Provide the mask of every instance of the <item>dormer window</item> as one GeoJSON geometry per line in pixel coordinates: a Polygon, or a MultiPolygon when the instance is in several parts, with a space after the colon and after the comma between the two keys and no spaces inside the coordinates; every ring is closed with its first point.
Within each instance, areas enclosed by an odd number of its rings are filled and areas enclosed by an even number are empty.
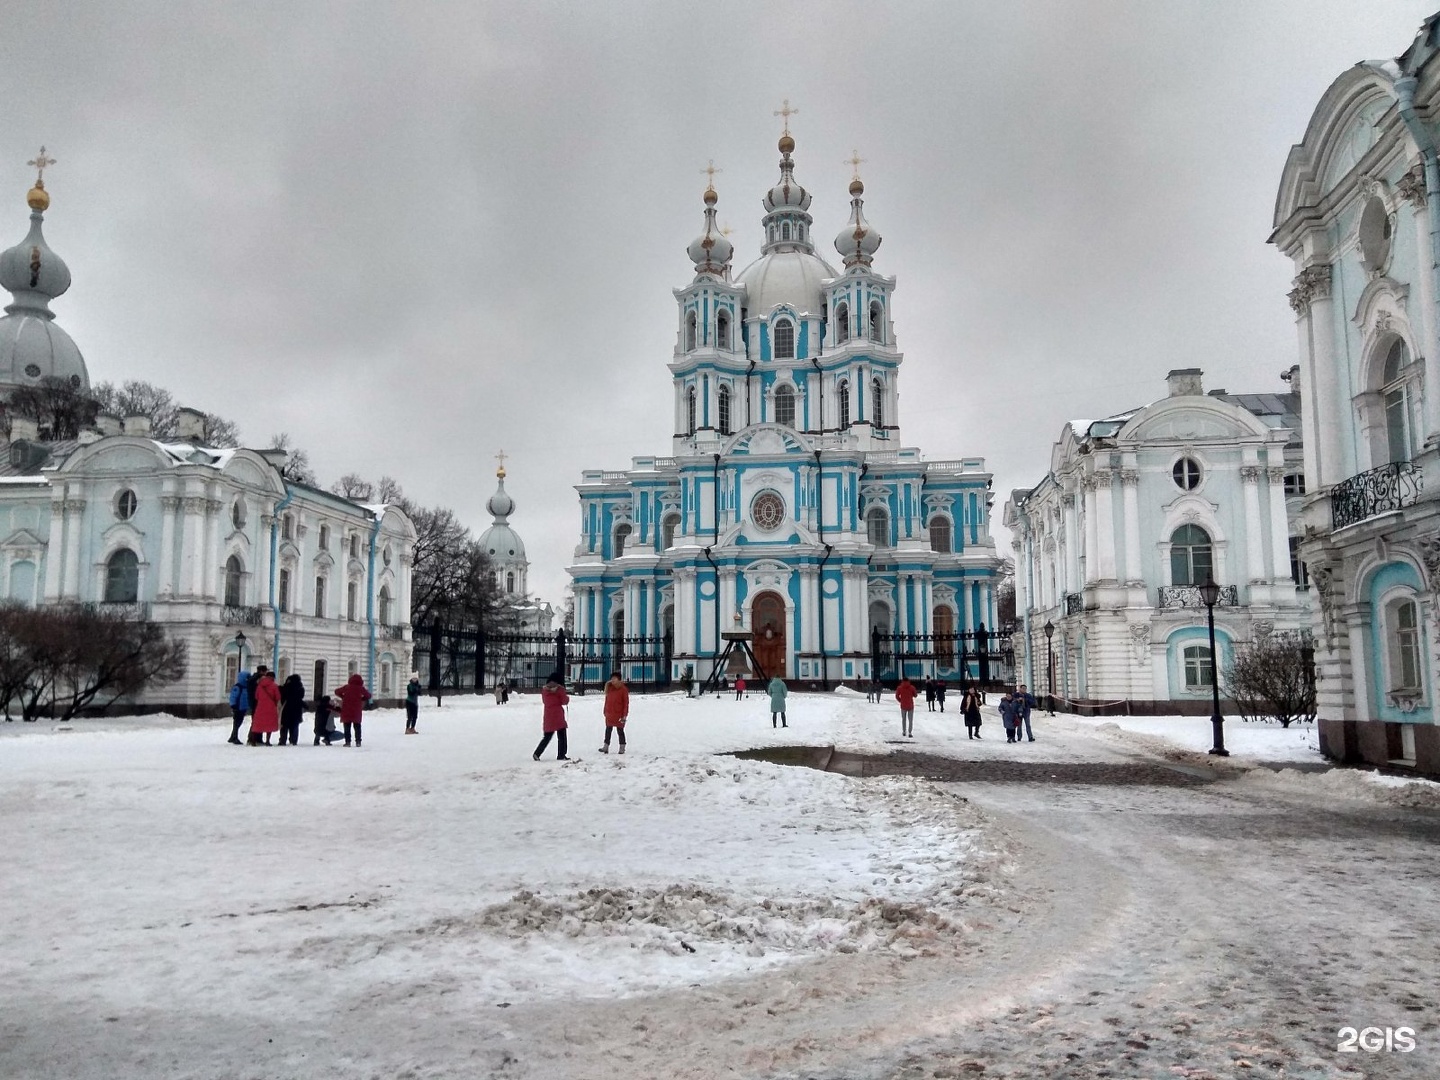
{"type": "Polygon", "coordinates": [[[883,343],[885,339],[884,334],[884,312],[882,304],[878,301],[873,301],[870,306],[870,314],[869,337],[871,341],[883,343]]]}
{"type": "Polygon", "coordinates": [[[795,331],[794,324],[788,320],[780,320],[774,326],[775,359],[795,359],[795,331]]]}
{"type": "Polygon", "coordinates": [[[722,311],[717,315],[716,330],[716,342],[718,348],[726,350],[731,349],[731,328],[730,317],[727,312],[722,311]]]}
{"type": "Polygon", "coordinates": [[[694,351],[697,346],[697,319],[696,314],[692,311],[687,315],[686,326],[686,351],[694,351]]]}
{"type": "Polygon", "coordinates": [[[848,308],[847,304],[841,303],[836,306],[834,316],[836,328],[836,345],[844,345],[850,338],[850,332],[848,308]]]}

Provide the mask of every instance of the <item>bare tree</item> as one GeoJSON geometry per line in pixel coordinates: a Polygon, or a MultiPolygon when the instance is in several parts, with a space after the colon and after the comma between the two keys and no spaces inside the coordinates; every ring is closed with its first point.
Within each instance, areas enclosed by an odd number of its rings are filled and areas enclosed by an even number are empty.
{"type": "Polygon", "coordinates": [[[316,477],[310,467],[308,453],[294,445],[288,433],[283,432],[271,436],[267,449],[286,451],[288,456],[286,463],[280,470],[282,477],[287,480],[313,487],[317,485],[316,477]]]}
{"type": "MultiPolygon", "coordinates": [[[[110,382],[101,382],[92,387],[90,393],[99,406],[99,411],[117,416],[144,416],[149,419],[152,435],[160,440],[177,436],[179,408],[170,392],[143,380],[127,380],[118,387],[110,382]]],[[[228,448],[239,446],[239,430],[234,422],[212,413],[203,413],[204,419],[202,442],[209,447],[228,448]]]]}
{"type": "Polygon", "coordinates": [[[1275,718],[1286,729],[1294,720],[1313,721],[1317,712],[1313,666],[1313,638],[1308,629],[1257,635],[1253,640],[1236,646],[1233,663],[1225,671],[1224,692],[1237,703],[1245,719],[1275,718]]]}
{"type": "Polygon", "coordinates": [[[5,407],[7,419],[14,416],[24,417],[35,421],[43,440],[65,440],[77,438],[80,432],[92,426],[99,409],[98,403],[85,392],[62,379],[53,376],[44,378],[37,384],[14,389],[5,407]]]}
{"type": "Polygon", "coordinates": [[[375,487],[372,483],[355,473],[347,473],[330,486],[330,492],[350,500],[368,502],[374,498],[375,487]]]}

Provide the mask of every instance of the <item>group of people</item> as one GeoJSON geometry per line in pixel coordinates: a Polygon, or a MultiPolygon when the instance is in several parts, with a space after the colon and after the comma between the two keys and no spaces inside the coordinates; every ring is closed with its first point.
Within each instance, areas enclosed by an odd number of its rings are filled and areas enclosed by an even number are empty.
{"type": "MultiPolygon", "coordinates": [[[[1035,741],[1030,724],[1031,712],[1038,704],[1024,683],[1013,692],[1006,692],[998,704],[1008,743],[1022,742],[1022,735],[1030,741],[1035,741]]],[[[977,686],[972,685],[964,691],[961,707],[968,739],[981,739],[983,694],[977,686]]],[[[903,677],[895,690],[895,697],[900,707],[903,738],[914,738],[914,705],[920,690],[907,677],[903,677]]],[[[938,702],[942,713],[946,686],[942,679],[923,679],[927,703],[934,712],[934,704],[938,702]]],[[[883,693],[879,680],[874,680],[866,700],[879,702],[883,693]]]]}
{"type": "MultiPolygon", "coordinates": [[[[555,671],[541,689],[542,706],[542,738],[531,757],[538,762],[553,738],[557,744],[557,761],[573,760],[568,757],[568,710],[569,698],[560,673],[555,671]]],[[[614,671],[604,686],[604,741],[598,752],[609,754],[612,743],[612,735],[618,735],[618,753],[622,755],[626,752],[625,726],[628,719],[629,703],[629,691],[619,671],[614,671]]]]}
{"type": "Polygon", "coordinates": [[[1021,731],[1023,726],[1024,736],[1030,741],[1035,741],[1030,722],[1032,710],[1038,706],[1036,699],[1029,693],[1027,684],[1020,684],[1015,691],[1004,694],[999,704],[999,709],[1007,737],[1007,742],[1017,743],[1022,741],[1021,731]]]}
{"type": "MultiPolygon", "coordinates": [[[[319,693],[312,705],[307,704],[305,688],[299,674],[292,674],[280,685],[266,665],[258,665],[254,673],[241,671],[229,693],[229,705],[232,715],[232,731],[228,742],[235,745],[272,746],[272,735],[279,733],[279,745],[298,745],[299,730],[306,712],[313,711],[314,745],[331,744],[343,737],[343,745],[361,747],[363,713],[372,696],[359,673],[351,675],[346,684],[333,692],[339,703],[338,710],[330,694],[319,693]],[[248,715],[250,727],[244,744],[240,738],[240,731],[248,715]]],[[[406,734],[417,734],[418,706],[420,690],[418,675],[412,675],[406,694],[406,734]]]]}

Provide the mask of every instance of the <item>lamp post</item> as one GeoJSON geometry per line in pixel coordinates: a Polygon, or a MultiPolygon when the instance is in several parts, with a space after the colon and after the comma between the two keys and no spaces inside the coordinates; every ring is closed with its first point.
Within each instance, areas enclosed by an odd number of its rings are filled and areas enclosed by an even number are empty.
{"type": "Polygon", "coordinates": [[[239,675],[244,669],[244,652],[246,641],[246,636],[242,630],[237,632],[235,639],[235,643],[237,647],[237,680],[239,675]]]}
{"type": "Polygon", "coordinates": [[[1043,628],[1047,641],[1047,715],[1053,716],[1053,636],[1055,629],[1053,622],[1048,620],[1043,628]]]}
{"type": "Polygon", "coordinates": [[[1218,756],[1230,756],[1224,745],[1223,726],[1223,718],[1221,714],[1218,681],[1218,671],[1213,611],[1220,594],[1220,586],[1214,582],[1213,576],[1207,574],[1206,582],[1199,586],[1200,595],[1206,606],[1210,654],[1210,669],[1212,685],[1212,713],[1213,745],[1209,753],[1218,756]]]}

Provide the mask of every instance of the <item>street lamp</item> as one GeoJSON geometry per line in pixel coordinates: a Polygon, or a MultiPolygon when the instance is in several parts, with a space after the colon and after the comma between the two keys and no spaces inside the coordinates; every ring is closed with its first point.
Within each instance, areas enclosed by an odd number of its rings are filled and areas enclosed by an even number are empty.
{"type": "Polygon", "coordinates": [[[1053,716],[1053,674],[1053,636],[1055,629],[1053,622],[1048,620],[1043,628],[1047,641],[1047,662],[1048,704],[1047,715],[1053,716]]]}
{"type": "Polygon", "coordinates": [[[1214,605],[1218,602],[1221,590],[1219,585],[1214,582],[1212,575],[1208,574],[1205,583],[1199,586],[1199,592],[1207,610],[1213,707],[1212,711],[1213,745],[1209,753],[1218,756],[1230,756],[1224,745],[1223,722],[1220,706],[1214,620],[1214,605]]]}
{"type": "Polygon", "coordinates": [[[237,680],[240,673],[244,671],[244,652],[246,641],[246,636],[242,630],[237,632],[235,639],[235,643],[237,648],[237,680]]]}

